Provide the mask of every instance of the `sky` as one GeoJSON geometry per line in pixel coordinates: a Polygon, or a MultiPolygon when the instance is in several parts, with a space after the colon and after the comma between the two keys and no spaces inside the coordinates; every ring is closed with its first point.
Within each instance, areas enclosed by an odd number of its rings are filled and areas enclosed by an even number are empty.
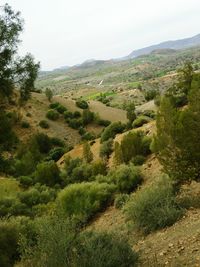
{"type": "Polygon", "coordinates": [[[41,66],[42,70],[49,70],[63,66],[71,66],[82,62],[89,59],[108,59],[126,56],[136,49],[169,40],[174,40],[189,37],[200,33],[200,0],[96,0],[0,0],[0,5],[7,3],[16,11],[21,11],[21,15],[25,21],[24,31],[21,36],[22,42],[19,49],[19,54],[23,55],[29,52],[33,54],[37,60],[41,62],[41,66]]]}

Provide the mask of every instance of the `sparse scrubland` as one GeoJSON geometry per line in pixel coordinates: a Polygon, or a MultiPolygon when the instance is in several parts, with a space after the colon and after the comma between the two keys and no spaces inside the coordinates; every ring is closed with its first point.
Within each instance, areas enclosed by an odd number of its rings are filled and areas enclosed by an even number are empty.
{"type": "MultiPolygon", "coordinates": [[[[53,83],[48,87],[50,81],[41,78],[37,81],[42,91],[35,90],[35,83],[39,66],[30,55],[19,60],[16,53],[20,34],[23,25],[19,14],[15,12],[6,4],[0,11],[0,24],[4,30],[0,38],[0,54],[4,60],[0,64],[0,267],[20,266],[59,267],[122,267],[145,266],[198,266],[198,249],[187,237],[186,245],[176,246],[176,228],[180,239],[184,237],[184,233],[180,232],[180,226],[186,224],[189,217],[194,215],[194,223],[190,222],[191,229],[196,229],[200,205],[199,197],[200,165],[200,73],[194,70],[194,65],[199,59],[196,53],[199,48],[180,51],[172,56],[152,54],[138,58],[130,62],[113,63],[112,68],[107,64],[99,70],[99,75],[104,75],[112,70],[115,74],[104,79],[109,91],[105,88],[100,92],[85,90],[86,95],[81,97],[81,84],[90,78],[94,88],[96,81],[90,77],[89,69],[83,69],[76,91],[66,88],[67,99],[54,95],[60,91],[58,82],[53,83]],[[176,78],[165,84],[161,77],[181,66],[178,60],[180,55],[193,60],[184,64],[176,73],[176,78]],[[100,101],[104,108],[98,113],[89,101],[100,101]],[[142,61],[151,63],[153,67],[150,72],[146,68],[147,64],[142,68],[142,61]],[[138,68],[138,72],[132,74],[124,70],[134,67],[138,68]],[[162,239],[159,243],[160,235],[165,235],[165,240],[174,242],[166,245],[162,239]],[[115,117],[110,120],[109,111],[116,112],[115,117]],[[117,88],[119,80],[123,83],[123,88],[117,88]],[[152,78],[157,78],[157,87],[153,83],[152,78]],[[193,249],[187,255],[186,246],[193,249]],[[156,129],[152,129],[153,123],[156,119],[156,129]],[[109,107],[115,104],[119,109],[109,107]],[[110,84],[117,89],[110,89],[110,84]],[[95,131],[88,131],[89,126],[95,131]],[[78,136],[77,141],[70,141],[78,136]]],[[[79,74],[79,70],[71,70],[72,77],[79,74]]],[[[195,234],[193,240],[199,244],[195,234]]],[[[98,70],[94,68],[91,76],[98,70]]]]}

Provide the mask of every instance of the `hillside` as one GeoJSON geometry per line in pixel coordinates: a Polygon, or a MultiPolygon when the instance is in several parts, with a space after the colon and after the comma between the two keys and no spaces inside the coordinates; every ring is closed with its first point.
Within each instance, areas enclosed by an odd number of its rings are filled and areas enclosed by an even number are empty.
{"type": "Polygon", "coordinates": [[[178,50],[196,46],[199,46],[200,44],[200,34],[199,34],[192,37],[178,40],[169,41],[163,42],[159,44],[154,45],[147,47],[141,49],[135,50],[128,55],[127,58],[134,58],[142,55],[146,55],[156,50],[163,49],[171,49],[178,50]]]}

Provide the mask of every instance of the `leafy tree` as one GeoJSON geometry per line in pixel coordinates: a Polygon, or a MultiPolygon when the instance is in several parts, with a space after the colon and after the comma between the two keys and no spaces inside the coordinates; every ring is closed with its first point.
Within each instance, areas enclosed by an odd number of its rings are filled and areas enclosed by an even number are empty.
{"type": "Polygon", "coordinates": [[[180,183],[186,180],[199,179],[200,175],[200,141],[199,137],[200,133],[200,109],[199,105],[200,101],[200,92],[199,88],[193,88],[189,95],[189,104],[187,108],[181,110],[176,108],[171,98],[165,97],[162,100],[160,108],[157,119],[157,134],[154,139],[153,148],[157,154],[159,160],[163,166],[166,173],[178,183],[180,183]]]}
{"type": "Polygon", "coordinates": [[[0,85],[1,83],[0,93],[3,97],[11,95],[16,84],[20,88],[21,100],[26,100],[30,97],[30,93],[34,88],[34,82],[37,76],[38,71],[39,67],[39,63],[34,63],[33,57],[29,54],[22,58],[17,57],[17,50],[19,42],[19,35],[23,28],[23,21],[20,17],[20,12],[15,13],[8,4],[0,7],[0,59],[1,57],[0,66],[0,85]]]}
{"type": "Polygon", "coordinates": [[[114,144],[114,163],[115,165],[119,165],[123,163],[123,156],[121,147],[119,143],[119,142],[116,141],[114,144]]]}
{"type": "Polygon", "coordinates": [[[88,142],[85,142],[83,145],[83,157],[86,162],[89,163],[93,160],[93,155],[91,151],[90,146],[88,142]]]}
{"type": "Polygon", "coordinates": [[[126,107],[127,114],[127,118],[130,122],[131,124],[136,118],[135,109],[135,105],[134,102],[130,102],[126,107]]]}
{"type": "Polygon", "coordinates": [[[112,138],[108,140],[104,142],[103,142],[100,148],[100,152],[99,154],[101,158],[105,158],[108,159],[113,150],[113,140],[112,138]]]}
{"type": "Polygon", "coordinates": [[[82,118],[83,124],[84,126],[89,124],[90,123],[94,121],[94,113],[92,112],[88,109],[84,109],[83,111],[82,118]]]}
{"type": "Polygon", "coordinates": [[[49,102],[51,102],[53,95],[53,93],[51,89],[50,88],[46,88],[45,93],[46,97],[47,97],[49,102]]]}

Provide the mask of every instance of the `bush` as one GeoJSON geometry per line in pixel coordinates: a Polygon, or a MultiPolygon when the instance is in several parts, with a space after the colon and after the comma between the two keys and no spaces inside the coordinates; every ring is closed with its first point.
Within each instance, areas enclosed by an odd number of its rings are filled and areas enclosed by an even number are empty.
{"type": "Polygon", "coordinates": [[[65,153],[67,151],[62,147],[57,147],[52,149],[51,149],[49,153],[48,154],[47,160],[49,161],[50,160],[58,161],[65,153]]]}
{"type": "Polygon", "coordinates": [[[48,186],[53,186],[60,183],[60,173],[59,169],[57,165],[54,161],[51,161],[47,162],[43,162],[37,165],[36,170],[34,174],[35,180],[40,183],[43,184],[50,185],[48,186]]]}
{"type": "Polygon", "coordinates": [[[128,194],[119,194],[117,195],[116,195],[114,203],[115,207],[115,208],[119,209],[123,209],[121,208],[126,204],[130,197],[128,194]]]}
{"type": "Polygon", "coordinates": [[[174,193],[173,188],[169,181],[162,180],[160,183],[152,185],[143,189],[138,191],[130,200],[125,207],[126,215],[136,228],[143,231],[146,235],[151,232],[171,225],[177,221],[183,214],[183,210],[181,210],[176,201],[174,193]]]}
{"type": "Polygon", "coordinates": [[[145,92],[145,100],[148,101],[152,100],[158,95],[158,91],[154,89],[152,89],[145,92]]]}
{"type": "Polygon", "coordinates": [[[117,169],[113,170],[112,169],[108,175],[108,179],[116,185],[119,192],[124,193],[129,193],[137,188],[142,182],[142,180],[143,180],[140,172],[139,169],[132,165],[128,166],[126,165],[120,165],[117,169]]]}
{"type": "Polygon", "coordinates": [[[145,124],[150,122],[151,120],[149,117],[141,115],[142,116],[140,116],[134,120],[132,126],[134,127],[132,128],[136,128],[140,127],[145,124]]]}
{"type": "Polygon", "coordinates": [[[45,154],[49,152],[51,148],[52,145],[51,140],[48,136],[49,135],[47,135],[43,133],[39,133],[37,134],[33,137],[37,144],[39,149],[40,153],[45,153],[45,154]]]}
{"type": "Polygon", "coordinates": [[[121,142],[121,148],[123,160],[126,164],[127,163],[132,159],[134,160],[135,157],[141,155],[141,156],[145,156],[149,155],[151,151],[150,150],[151,138],[144,136],[144,133],[140,131],[136,131],[138,132],[130,132],[124,136],[121,142]]]}
{"type": "Polygon", "coordinates": [[[81,113],[79,111],[75,111],[73,114],[73,118],[80,118],[81,117],[81,113]]]}
{"type": "Polygon", "coordinates": [[[125,129],[125,125],[124,125],[120,122],[115,122],[111,124],[107,127],[106,127],[101,136],[101,142],[107,141],[108,139],[113,138],[114,138],[117,133],[121,133],[125,129]]]}
{"type": "Polygon", "coordinates": [[[108,120],[98,119],[96,123],[101,126],[102,126],[106,127],[110,125],[112,123],[108,120]]]}
{"type": "Polygon", "coordinates": [[[69,121],[68,125],[72,128],[75,129],[79,129],[83,124],[82,119],[73,119],[69,120],[69,121]]]}
{"type": "Polygon", "coordinates": [[[85,134],[86,132],[85,128],[81,127],[79,129],[79,133],[81,136],[85,134]]]}
{"type": "Polygon", "coordinates": [[[65,120],[74,118],[74,117],[73,113],[69,111],[65,111],[64,114],[64,116],[65,120]]]}
{"type": "Polygon", "coordinates": [[[84,127],[85,126],[93,122],[94,120],[94,113],[89,110],[90,109],[85,109],[84,111],[83,109],[82,119],[84,127]]]}
{"type": "Polygon", "coordinates": [[[39,123],[39,125],[41,128],[48,129],[49,127],[49,123],[45,120],[41,120],[39,123]]]}
{"type": "Polygon", "coordinates": [[[99,154],[101,158],[106,158],[108,159],[110,155],[113,151],[113,139],[110,139],[102,143],[100,148],[100,152],[99,154]]]}
{"type": "Polygon", "coordinates": [[[87,102],[84,100],[77,100],[76,102],[76,106],[82,109],[87,109],[89,107],[87,102]]]}
{"type": "Polygon", "coordinates": [[[15,262],[19,259],[18,245],[19,237],[19,231],[17,226],[10,222],[4,221],[0,221],[0,266],[3,267],[10,267],[14,266],[15,262]]]}
{"type": "Polygon", "coordinates": [[[21,123],[21,127],[24,128],[30,128],[30,126],[29,122],[25,121],[22,121],[21,123]]]}
{"type": "Polygon", "coordinates": [[[144,156],[140,155],[136,155],[132,160],[132,163],[136,166],[144,165],[142,164],[145,162],[146,158],[144,156]]]}
{"type": "Polygon", "coordinates": [[[50,109],[55,109],[61,104],[58,102],[54,102],[56,103],[51,103],[49,106],[50,109]]]}
{"type": "Polygon", "coordinates": [[[82,140],[87,141],[89,141],[95,139],[95,135],[89,132],[86,132],[86,133],[82,135],[82,140]]]}
{"type": "Polygon", "coordinates": [[[81,183],[73,184],[68,186],[59,193],[58,198],[58,202],[61,206],[67,216],[75,216],[79,218],[84,221],[89,219],[97,212],[101,210],[106,207],[108,203],[111,199],[115,188],[113,185],[109,185],[105,183],[100,184],[96,182],[89,182],[85,183],[81,183]]]}
{"type": "Polygon", "coordinates": [[[61,114],[62,114],[67,111],[67,107],[66,109],[63,105],[59,104],[55,109],[61,114]]]}
{"type": "Polygon", "coordinates": [[[52,109],[51,109],[46,113],[46,117],[49,119],[54,121],[58,119],[59,118],[59,114],[56,110],[52,109]]]}
{"type": "Polygon", "coordinates": [[[78,239],[75,246],[77,253],[74,258],[74,266],[89,267],[131,267],[135,266],[138,258],[137,254],[133,251],[127,241],[123,237],[113,234],[109,234],[105,232],[85,232],[81,234],[78,239]]]}
{"type": "Polygon", "coordinates": [[[65,145],[64,141],[61,139],[56,137],[52,137],[50,140],[52,145],[60,147],[64,147],[65,145]]]}
{"type": "Polygon", "coordinates": [[[28,176],[20,176],[19,179],[20,185],[25,188],[27,188],[33,184],[33,180],[32,177],[28,176]]]}

